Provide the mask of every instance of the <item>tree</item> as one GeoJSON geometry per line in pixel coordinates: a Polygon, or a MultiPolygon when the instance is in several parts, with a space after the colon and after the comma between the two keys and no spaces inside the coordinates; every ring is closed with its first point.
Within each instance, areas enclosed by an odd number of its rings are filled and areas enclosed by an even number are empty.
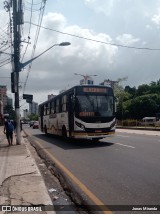
{"type": "Polygon", "coordinates": [[[133,88],[129,86],[125,86],[125,87],[124,91],[130,94],[132,96],[130,97],[135,97],[136,95],[136,87],[133,87],[133,88]]]}
{"type": "Polygon", "coordinates": [[[146,84],[143,84],[139,86],[138,87],[136,96],[141,96],[147,94],[151,93],[150,92],[150,86],[146,84]]]}
{"type": "Polygon", "coordinates": [[[33,113],[29,115],[28,116],[29,119],[34,121],[38,121],[38,115],[33,113]]]}
{"type": "Polygon", "coordinates": [[[125,117],[135,119],[142,119],[144,117],[148,116],[152,117],[156,115],[157,111],[158,113],[159,111],[160,95],[156,94],[149,94],[145,95],[139,96],[134,99],[129,100],[124,103],[124,107],[125,111],[123,112],[127,112],[127,116],[126,114],[125,117]]]}
{"type": "Polygon", "coordinates": [[[4,109],[4,114],[9,114],[9,117],[14,120],[15,120],[16,116],[15,110],[12,109],[14,108],[10,105],[6,105],[4,109]]]}
{"type": "Polygon", "coordinates": [[[148,116],[152,117],[156,116],[156,113],[160,112],[160,79],[157,81],[153,81],[149,84],[145,84],[139,85],[137,89],[134,87],[126,86],[124,90],[121,84],[118,84],[122,82],[118,82],[118,83],[114,91],[117,99],[117,119],[141,119],[148,116]]]}
{"type": "Polygon", "coordinates": [[[123,106],[124,102],[130,98],[130,94],[124,90],[121,84],[122,78],[121,80],[120,78],[121,81],[117,81],[119,82],[118,83],[115,87],[114,89],[114,93],[116,98],[117,104],[117,111],[116,115],[117,119],[124,119],[124,108],[123,106]]]}

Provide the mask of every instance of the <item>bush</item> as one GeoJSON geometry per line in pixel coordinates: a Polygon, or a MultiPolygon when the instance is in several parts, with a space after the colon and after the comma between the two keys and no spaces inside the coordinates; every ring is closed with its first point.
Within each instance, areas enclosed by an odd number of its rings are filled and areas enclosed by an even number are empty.
{"type": "Polygon", "coordinates": [[[129,120],[125,120],[119,121],[121,120],[117,121],[117,125],[126,126],[138,126],[139,125],[139,121],[137,120],[131,119],[127,119],[129,120]]]}

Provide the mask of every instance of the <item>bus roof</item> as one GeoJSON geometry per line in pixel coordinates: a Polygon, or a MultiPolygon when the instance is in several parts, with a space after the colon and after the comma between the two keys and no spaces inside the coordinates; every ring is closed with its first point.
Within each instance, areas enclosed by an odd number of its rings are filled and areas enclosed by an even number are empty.
{"type": "Polygon", "coordinates": [[[111,90],[113,89],[109,86],[99,85],[77,85],[75,86],[74,86],[71,88],[67,90],[66,90],[59,94],[48,100],[47,100],[39,105],[40,106],[45,104],[54,100],[55,98],[60,97],[68,93],[76,88],[82,88],[86,87],[91,88],[96,88],[94,87],[98,88],[96,87],[101,88],[110,88],[111,90]]]}

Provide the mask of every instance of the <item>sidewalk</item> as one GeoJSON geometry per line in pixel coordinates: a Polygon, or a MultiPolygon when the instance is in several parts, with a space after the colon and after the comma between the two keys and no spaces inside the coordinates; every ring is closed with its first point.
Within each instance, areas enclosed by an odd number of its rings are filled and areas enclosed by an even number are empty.
{"type": "Polygon", "coordinates": [[[160,136],[160,130],[155,131],[157,130],[142,130],[138,129],[134,128],[136,129],[132,128],[127,128],[129,129],[125,128],[117,128],[116,131],[118,133],[126,133],[137,134],[141,134],[145,135],[143,134],[147,135],[156,136],[160,136]]]}
{"type": "MultiPolygon", "coordinates": [[[[27,147],[26,139],[24,139],[22,135],[22,141],[21,145],[16,145],[16,140],[14,136],[13,146],[9,146],[5,135],[3,132],[3,126],[0,126],[0,213],[13,213],[9,212],[1,211],[1,205],[24,206],[53,205],[48,193],[42,177],[36,163],[27,147]]],[[[44,214],[51,213],[56,213],[53,211],[45,211],[39,212],[44,214]]],[[[22,212],[20,212],[13,212],[18,214],[22,212]]],[[[34,212],[29,212],[32,213],[34,212]]]]}

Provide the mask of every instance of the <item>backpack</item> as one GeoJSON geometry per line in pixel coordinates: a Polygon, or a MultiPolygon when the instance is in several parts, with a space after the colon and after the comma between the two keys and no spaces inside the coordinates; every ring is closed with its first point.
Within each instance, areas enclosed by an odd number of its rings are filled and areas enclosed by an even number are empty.
{"type": "Polygon", "coordinates": [[[7,125],[6,130],[9,132],[13,132],[14,131],[14,127],[12,123],[13,122],[7,122],[7,125]]]}

